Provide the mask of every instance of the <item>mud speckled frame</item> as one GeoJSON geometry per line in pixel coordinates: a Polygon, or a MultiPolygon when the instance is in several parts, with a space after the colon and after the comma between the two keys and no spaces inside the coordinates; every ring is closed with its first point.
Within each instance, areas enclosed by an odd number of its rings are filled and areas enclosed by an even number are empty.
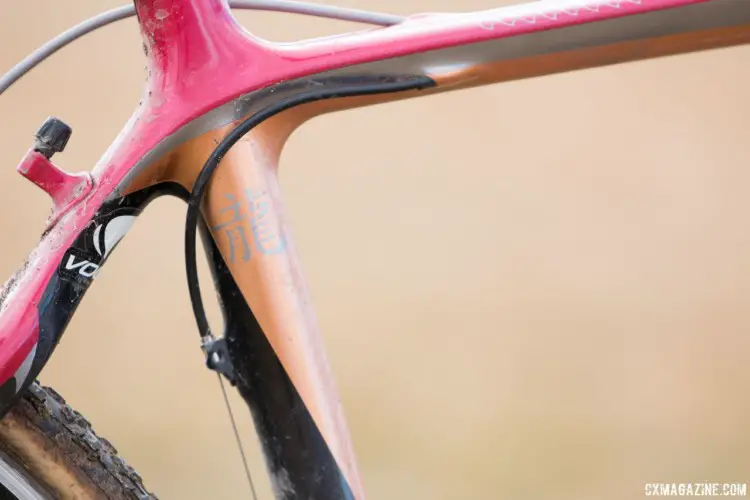
{"type": "Polygon", "coordinates": [[[44,367],[97,271],[149,201],[166,193],[188,200],[188,275],[194,274],[195,226],[200,227],[225,316],[225,332],[219,349],[204,320],[196,287],[191,288],[199,326],[215,368],[229,377],[251,409],[263,445],[277,498],[362,499],[364,494],[341,406],[332,380],[291,235],[285,223],[277,175],[278,160],[286,139],[303,122],[322,113],[522,78],[740,44],[750,42],[750,0],[548,0],[474,13],[413,16],[396,25],[296,43],[274,44],[250,35],[234,20],[226,0],[134,0],[148,59],[149,76],[142,103],[109,150],[90,174],[66,174],[54,168],[44,150],[30,150],[18,170],[52,195],[55,209],[43,237],[22,268],[6,284],[0,296],[0,410],[4,413],[44,367]]]}

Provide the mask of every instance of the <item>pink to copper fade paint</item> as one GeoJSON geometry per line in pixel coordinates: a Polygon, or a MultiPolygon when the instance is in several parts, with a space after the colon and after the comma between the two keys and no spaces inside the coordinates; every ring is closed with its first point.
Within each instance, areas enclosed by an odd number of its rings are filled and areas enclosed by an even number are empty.
{"type": "MultiPolygon", "coordinates": [[[[750,42],[750,3],[727,0],[595,0],[538,2],[474,13],[415,16],[396,26],[365,30],[351,34],[282,45],[268,42],[248,34],[236,21],[223,0],[135,0],[135,4],[148,59],[149,77],[140,107],[91,174],[64,174],[37,152],[28,152],[18,170],[52,195],[55,208],[46,233],[21,270],[5,285],[0,306],[0,385],[14,377],[33,353],[39,337],[39,304],[69,248],[108,199],[132,189],[136,172],[147,172],[152,182],[177,179],[189,190],[201,163],[210,153],[210,139],[223,137],[233,121],[215,126],[166,149],[163,155],[144,162],[158,147],[208,113],[253,92],[320,75],[379,75],[400,74],[426,76],[437,82],[431,93],[556,72],[750,42]],[[658,21],[666,29],[658,35],[642,27],[658,21]],[[159,177],[169,169],[171,179],[159,177]],[[706,16],[686,16],[688,11],[706,16]],[[201,140],[206,144],[190,151],[201,140]]],[[[281,362],[307,406],[357,499],[365,496],[312,313],[300,310],[299,304],[309,303],[293,246],[289,245],[282,260],[257,259],[253,267],[229,266],[246,298],[259,317],[281,362]],[[297,290],[274,288],[271,280],[266,288],[251,289],[253,282],[241,279],[240,272],[250,273],[261,283],[265,277],[292,273],[297,290]],[[274,340],[281,332],[294,334],[291,345],[274,340]]],[[[286,233],[275,172],[281,145],[288,132],[305,120],[289,115],[278,120],[294,121],[274,138],[274,127],[259,131],[253,139],[260,150],[240,149],[221,166],[232,181],[216,181],[227,193],[239,196],[243,189],[262,187],[271,193],[273,224],[286,233]]],[[[207,220],[218,220],[221,208],[210,195],[204,212],[207,220]]],[[[223,256],[229,260],[228,247],[218,244],[223,256]]],[[[373,104],[370,99],[356,105],[373,104]]]]}

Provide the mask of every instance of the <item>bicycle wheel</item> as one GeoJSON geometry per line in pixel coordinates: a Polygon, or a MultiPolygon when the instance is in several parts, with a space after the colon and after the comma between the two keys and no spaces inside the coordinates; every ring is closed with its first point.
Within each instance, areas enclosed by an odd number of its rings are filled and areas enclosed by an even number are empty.
{"type": "Polygon", "coordinates": [[[139,475],[118,456],[115,448],[106,440],[97,436],[85,418],[66,404],[63,398],[52,389],[34,383],[30,387],[0,422],[0,498],[27,500],[71,499],[150,500],[158,498],[146,490],[139,475]]]}

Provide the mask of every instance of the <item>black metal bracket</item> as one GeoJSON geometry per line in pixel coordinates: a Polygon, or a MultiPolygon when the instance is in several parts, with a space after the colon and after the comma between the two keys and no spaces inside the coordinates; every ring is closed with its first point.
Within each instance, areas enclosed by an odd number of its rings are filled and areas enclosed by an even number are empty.
{"type": "Polygon", "coordinates": [[[222,375],[233,385],[235,384],[235,373],[234,368],[231,362],[225,337],[218,338],[210,337],[202,343],[202,348],[206,356],[206,366],[210,369],[222,375]]]}

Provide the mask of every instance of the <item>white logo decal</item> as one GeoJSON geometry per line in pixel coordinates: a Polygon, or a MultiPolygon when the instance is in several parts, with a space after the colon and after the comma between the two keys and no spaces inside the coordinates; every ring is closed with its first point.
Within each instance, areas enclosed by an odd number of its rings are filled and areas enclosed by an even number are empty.
{"type": "Polygon", "coordinates": [[[106,225],[104,234],[103,249],[100,243],[100,234],[103,226],[98,226],[95,230],[93,236],[94,246],[98,254],[104,259],[122,238],[130,228],[136,218],[135,216],[128,215],[117,217],[109,221],[106,225]]]}
{"type": "Polygon", "coordinates": [[[21,365],[17,370],[14,376],[16,380],[16,389],[17,393],[23,386],[24,381],[25,382],[28,375],[32,366],[36,352],[38,344],[34,344],[32,349],[24,361],[21,365]]]}
{"type": "Polygon", "coordinates": [[[69,255],[68,259],[65,265],[65,270],[75,271],[77,270],[78,274],[86,278],[92,278],[97,272],[99,270],[99,266],[87,260],[83,260],[76,262],[76,258],[75,255],[69,255]]]}

